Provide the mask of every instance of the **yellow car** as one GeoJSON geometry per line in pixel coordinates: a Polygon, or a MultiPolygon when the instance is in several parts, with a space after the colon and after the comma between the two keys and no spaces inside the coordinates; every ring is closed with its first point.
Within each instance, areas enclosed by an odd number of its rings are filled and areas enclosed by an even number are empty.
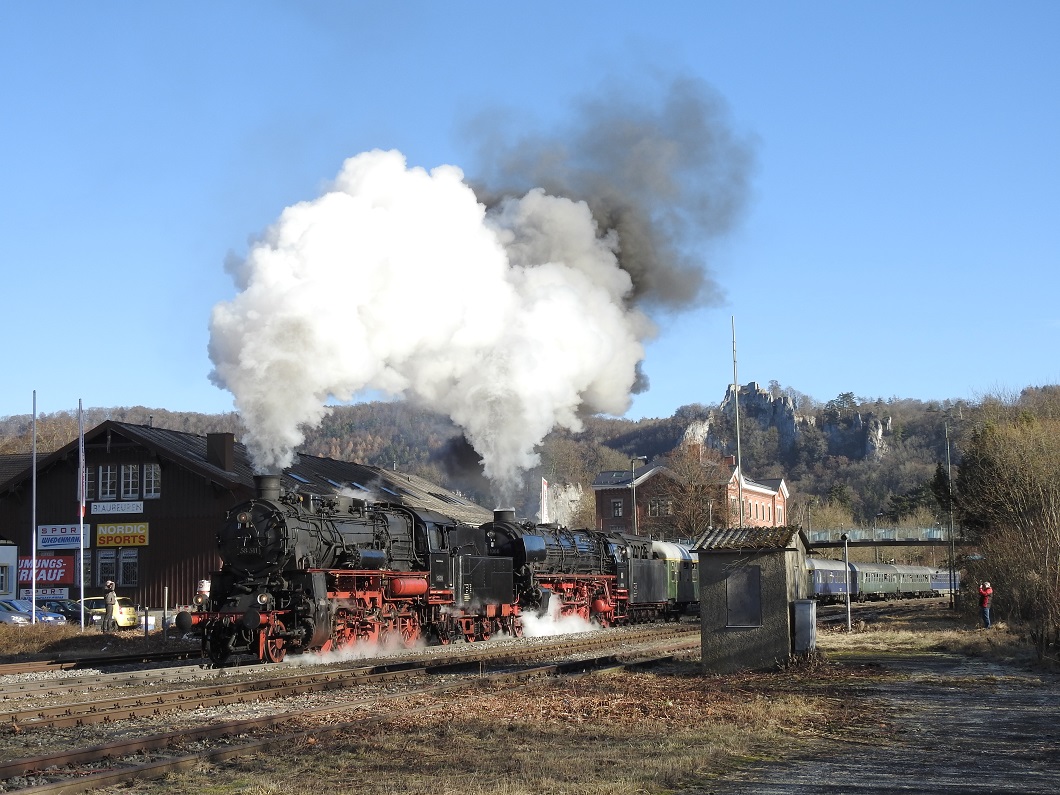
{"type": "MultiPolygon", "coordinates": [[[[119,628],[135,627],[139,625],[139,617],[136,607],[130,598],[118,596],[116,606],[117,610],[116,623],[119,628]]],[[[93,616],[93,623],[101,624],[105,609],[105,596],[88,597],[83,600],[83,604],[93,616]]]]}

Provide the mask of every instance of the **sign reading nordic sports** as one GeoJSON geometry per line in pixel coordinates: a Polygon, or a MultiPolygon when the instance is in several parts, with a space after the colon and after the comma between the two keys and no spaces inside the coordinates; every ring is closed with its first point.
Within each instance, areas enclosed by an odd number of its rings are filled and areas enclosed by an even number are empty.
{"type": "Polygon", "coordinates": [[[148,542],[148,522],[137,522],[134,523],[108,524],[102,523],[97,526],[96,538],[98,547],[102,548],[107,547],[146,546],[148,542]]]}

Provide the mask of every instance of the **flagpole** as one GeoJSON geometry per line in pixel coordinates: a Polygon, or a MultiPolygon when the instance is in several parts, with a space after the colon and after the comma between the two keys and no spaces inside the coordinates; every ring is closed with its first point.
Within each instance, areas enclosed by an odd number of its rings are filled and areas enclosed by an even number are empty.
{"type": "Polygon", "coordinates": [[[31,499],[31,532],[32,546],[30,576],[31,580],[31,597],[32,611],[31,622],[36,624],[36,590],[37,568],[37,522],[36,515],[37,501],[36,497],[37,485],[37,430],[36,426],[37,418],[36,390],[33,390],[32,444],[32,476],[31,499]]]}
{"type": "MultiPolygon", "coordinates": [[[[79,398],[78,419],[79,437],[79,459],[78,490],[79,512],[79,557],[78,566],[80,586],[80,605],[84,605],[85,593],[84,570],[84,522],[86,499],[86,469],[84,439],[84,427],[82,402],[79,398]]],[[[85,627],[85,616],[83,606],[80,615],[80,622],[82,633],[85,627]]]]}

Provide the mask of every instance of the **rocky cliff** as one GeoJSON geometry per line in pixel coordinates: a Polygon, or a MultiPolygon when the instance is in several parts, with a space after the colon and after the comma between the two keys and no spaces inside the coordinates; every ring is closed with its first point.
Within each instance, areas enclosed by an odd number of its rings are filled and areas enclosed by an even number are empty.
{"type": "MultiPolygon", "coordinates": [[[[719,407],[720,411],[731,419],[738,404],[741,423],[753,421],[762,429],[776,428],[781,452],[788,455],[796,449],[801,436],[807,429],[819,427],[827,439],[830,452],[854,458],[882,459],[888,450],[886,438],[891,432],[891,418],[878,418],[870,414],[864,419],[860,412],[852,411],[845,415],[822,412],[820,417],[816,414],[797,414],[792,398],[786,395],[774,395],[759,386],[756,381],[740,387],[738,396],[733,385],[729,385],[726,394],[719,407]]],[[[686,429],[684,436],[685,440],[725,451],[731,444],[731,440],[720,437],[716,415],[712,412],[708,418],[691,423],[686,429]]]]}

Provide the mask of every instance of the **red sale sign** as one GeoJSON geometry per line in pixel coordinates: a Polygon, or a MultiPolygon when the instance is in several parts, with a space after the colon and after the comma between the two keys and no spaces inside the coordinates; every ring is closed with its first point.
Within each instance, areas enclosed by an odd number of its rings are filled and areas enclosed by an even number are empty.
{"type": "MultiPolygon", "coordinates": [[[[61,585],[71,585],[75,583],[75,558],[71,556],[37,557],[37,584],[50,586],[61,585]]],[[[18,578],[20,582],[30,583],[31,579],[32,557],[19,557],[18,578]]]]}

